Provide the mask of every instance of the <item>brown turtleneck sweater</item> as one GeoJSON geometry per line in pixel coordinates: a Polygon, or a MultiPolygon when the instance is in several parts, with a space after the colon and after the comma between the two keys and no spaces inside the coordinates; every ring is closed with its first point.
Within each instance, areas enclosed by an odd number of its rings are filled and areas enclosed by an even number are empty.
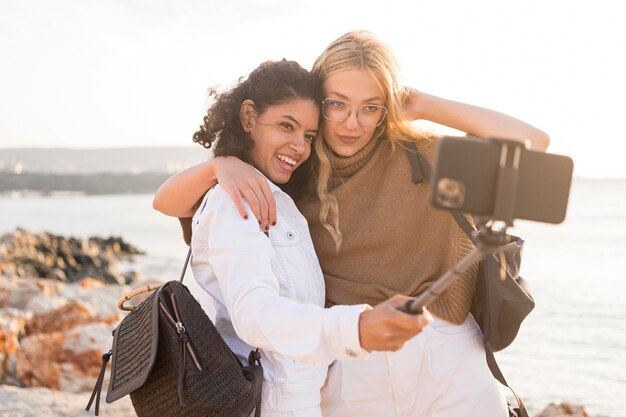
{"type": "MultiPolygon", "coordinates": [[[[335,171],[331,181],[331,193],[337,198],[339,206],[339,224],[344,236],[340,251],[336,252],[334,240],[318,220],[320,204],[316,196],[297,203],[299,208],[307,219],[316,251],[325,276],[327,305],[367,303],[374,305],[398,293],[415,296],[423,291],[473,248],[472,243],[458,226],[450,213],[434,208],[428,201],[428,183],[413,184],[410,164],[405,150],[398,146],[394,153],[388,140],[373,140],[353,157],[345,158],[336,156],[333,160],[335,171]]],[[[475,286],[477,264],[428,308],[432,313],[452,323],[461,324],[468,314],[475,286]]],[[[435,144],[424,141],[417,148],[427,160],[432,161],[435,144]]]]}

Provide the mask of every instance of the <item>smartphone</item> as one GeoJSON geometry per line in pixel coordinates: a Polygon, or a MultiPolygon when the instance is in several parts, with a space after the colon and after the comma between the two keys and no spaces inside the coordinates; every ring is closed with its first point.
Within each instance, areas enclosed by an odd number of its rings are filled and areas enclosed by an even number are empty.
{"type": "Polygon", "coordinates": [[[506,207],[512,218],[559,224],[565,219],[574,165],[572,159],[566,156],[530,150],[512,141],[497,139],[489,139],[445,137],[438,142],[431,175],[430,200],[436,207],[449,210],[455,210],[498,220],[507,220],[496,218],[497,214],[502,212],[501,207],[506,207]]]}

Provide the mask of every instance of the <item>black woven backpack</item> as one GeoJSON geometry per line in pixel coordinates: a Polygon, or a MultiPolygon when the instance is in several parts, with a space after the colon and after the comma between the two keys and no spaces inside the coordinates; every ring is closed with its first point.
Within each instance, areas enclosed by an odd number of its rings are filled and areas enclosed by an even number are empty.
{"type": "Polygon", "coordinates": [[[200,305],[182,282],[189,260],[190,250],[180,281],[170,281],[162,285],[128,314],[113,332],[113,342],[111,351],[103,355],[103,366],[86,409],[88,412],[95,398],[95,416],[99,411],[99,399],[107,363],[112,356],[111,376],[106,401],[110,403],[129,394],[138,417],[177,417],[248,417],[255,409],[255,417],[260,416],[261,393],[263,374],[258,350],[253,350],[249,356],[249,366],[244,366],[226,344],[200,305]]]}

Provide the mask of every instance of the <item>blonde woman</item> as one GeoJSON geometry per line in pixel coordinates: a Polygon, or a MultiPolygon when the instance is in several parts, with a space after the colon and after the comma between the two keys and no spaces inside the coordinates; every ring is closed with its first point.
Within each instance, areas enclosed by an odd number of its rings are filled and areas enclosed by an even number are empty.
{"type": "MultiPolygon", "coordinates": [[[[493,136],[530,141],[534,149],[545,149],[550,141],[545,133],[521,121],[497,112],[432,96],[402,85],[397,64],[390,50],[370,33],[358,31],[345,34],[330,44],[314,64],[313,71],[323,82],[321,135],[314,141],[312,157],[286,185],[306,219],[325,278],[327,305],[368,303],[374,305],[394,294],[419,295],[473,247],[449,213],[434,209],[428,202],[428,184],[411,182],[411,167],[404,146],[411,142],[425,158],[432,159],[436,138],[414,129],[409,122],[425,119],[481,137],[493,136]]],[[[322,395],[322,410],[326,417],[357,416],[503,416],[507,415],[506,401],[499,385],[488,369],[479,328],[469,313],[475,283],[476,267],[428,307],[435,321],[397,352],[376,352],[363,362],[336,361],[331,367],[322,395]]],[[[169,215],[188,218],[192,206],[205,191],[217,181],[227,190],[242,216],[242,199],[249,204],[263,228],[276,225],[275,203],[268,189],[250,167],[235,159],[217,158],[172,177],[159,189],[153,207],[169,215]]]]}

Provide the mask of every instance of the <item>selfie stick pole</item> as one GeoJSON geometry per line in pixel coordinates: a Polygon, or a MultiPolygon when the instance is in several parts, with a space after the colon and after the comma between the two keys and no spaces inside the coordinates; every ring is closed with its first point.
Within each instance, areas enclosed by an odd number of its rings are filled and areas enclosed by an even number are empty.
{"type": "Polygon", "coordinates": [[[474,234],[474,239],[476,247],[460,260],[454,266],[438,279],[424,292],[414,299],[408,301],[402,310],[410,314],[423,314],[423,307],[434,301],[455,282],[464,275],[467,270],[478,261],[489,254],[495,251],[505,243],[506,235],[506,228],[501,231],[495,232],[488,226],[484,226],[480,230],[474,234]]]}
{"type": "Polygon", "coordinates": [[[495,193],[494,213],[487,219],[475,217],[475,221],[478,231],[473,234],[475,248],[459,261],[448,271],[438,279],[424,292],[414,299],[408,301],[401,309],[405,312],[411,314],[423,314],[423,307],[437,299],[475,263],[491,253],[496,251],[506,243],[506,228],[513,226],[515,206],[515,198],[517,187],[521,150],[528,146],[523,143],[511,140],[497,140],[501,145],[501,149],[497,183],[495,193]],[[494,230],[493,221],[503,222],[504,226],[499,230],[494,230]]]}

